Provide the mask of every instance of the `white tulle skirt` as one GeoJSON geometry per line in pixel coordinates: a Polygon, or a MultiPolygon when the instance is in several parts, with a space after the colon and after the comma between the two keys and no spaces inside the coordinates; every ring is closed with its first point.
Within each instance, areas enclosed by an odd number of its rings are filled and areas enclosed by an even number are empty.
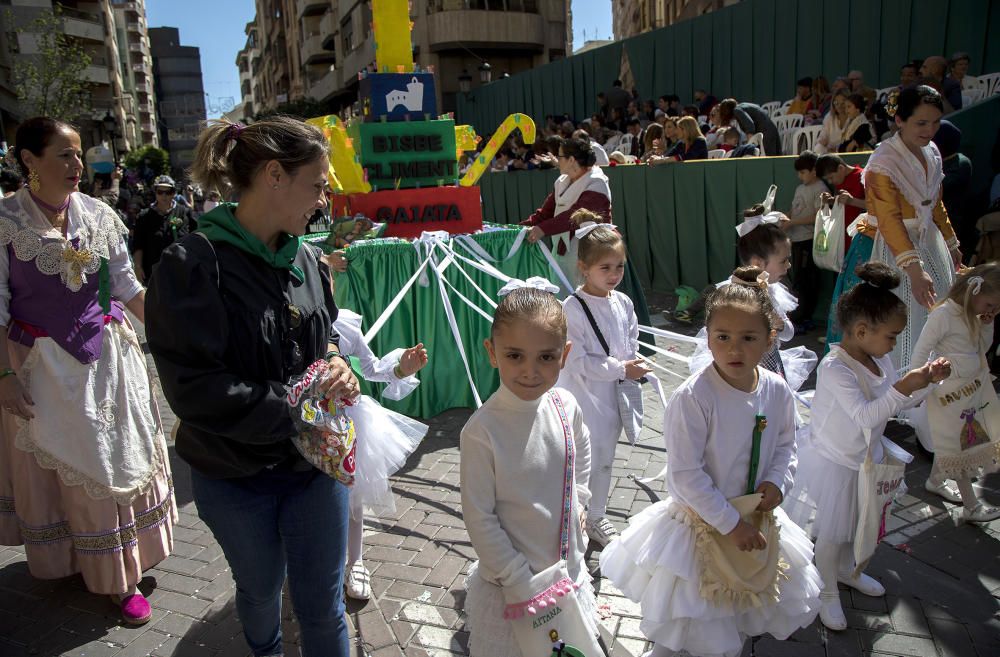
{"type": "Polygon", "coordinates": [[[822,581],[813,563],[812,541],[778,508],[773,513],[780,527],[781,558],[790,566],[785,572],[789,578],[780,582],[780,600],[773,604],[741,611],[731,604],[718,605],[703,598],[699,593],[700,579],[696,554],[696,537],[693,529],[681,520],[686,512],[670,497],[649,507],[633,518],[624,533],[604,549],[600,559],[602,574],[631,599],[641,604],[642,616],[640,627],[645,636],[657,644],[675,651],[685,650],[701,657],[736,657],[740,654],[746,637],[768,633],[779,639],[785,639],[795,631],[810,624],[818,613],[822,581]]]}
{"type": "MultiPolygon", "coordinates": [[[[503,613],[506,605],[501,588],[483,579],[478,573],[478,560],[471,567],[465,583],[466,587],[465,611],[469,633],[469,655],[476,657],[546,657],[544,656],[523,656],[519,648],[510,621],[503,619],[503,613]]],[[[579,604],[585,618],[593,622],[592,633],[596,636],[598,632],[597,604],[591,576],[585,567],[580,567],[577,582],[580,587],[577,592],[579,604]]]]}
{"type": "Polygon", "coordinates": [[[350,495],[351,514],[358,519],[362,513],[379,515],[393,511],[395,507],[389,477],[401,468],[410,454],[414,451],[428,431],[428,426],[401,414],[384,408],[369,396],[361,395],[353,406],[347,407],[346,413],[353,420],[357,437],[356,474],[350,495]]]}
{"type": "Polygon", "coordinates": [[[854,540],[858,518],[857,496],[859,471],[832,461],[807,446],[799,451],[799,459],[795,485],[781,506],[792,521],[805,530],[807,534],[816,540],[837,543],[848,543],[854,540]]]}

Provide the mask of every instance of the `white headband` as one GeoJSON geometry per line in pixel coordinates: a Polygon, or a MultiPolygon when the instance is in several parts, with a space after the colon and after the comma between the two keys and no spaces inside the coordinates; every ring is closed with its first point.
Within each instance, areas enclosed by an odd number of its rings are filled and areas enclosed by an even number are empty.
{"type": "Polygon", "coordinates": [[[508,281],[498,292],[498,297],[503,297],[517,289],[524,288],[533,288],[548,292],[555,294],[559,293],[559,288],[548,280],[542,277],[534,276],[524,280],[514,278],[508,281]]]}
{"type": "Polygon", "coordinates": [[[984,282],[983,278],[979,276],[974,276],[968,279],[968,284],[972,289],[972,295],[978,295],[981,291],[982,286],[984,282]]]}
{"type": "Polygon", "coordinates": [[[574,237],[579,240],[584,238],[587,234],[600,227],[606,227],[617,231],[617,227],[615,225],[608,223],[598,223],[590,221],[586,221],[579,225],[575,230],[574,237]]]}
{"type": "Polygon", "coordinates": [[[778,224],[782,219],[782,213],[778,212],[766,212],[768,213],[750,216],[746,218],[735,228],[741,238],[763,224],[778,224]]]}
{"type": "Polygon", "coordinates": [[[769,276],[766,271],[762,271],[758,276],[755,282],[747,281],[736,276],[735,274],[731,276],[730,281],[731,284],[740,285],[750,287],[758,287],[766,290],[769,282],[769,276]]]}

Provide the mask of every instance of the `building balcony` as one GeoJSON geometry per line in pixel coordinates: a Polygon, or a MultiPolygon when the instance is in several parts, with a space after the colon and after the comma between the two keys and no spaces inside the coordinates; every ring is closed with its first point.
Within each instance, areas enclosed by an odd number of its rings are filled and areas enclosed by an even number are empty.
{"type": "Polygon", "coordinates": [[[248,83],[251,79],[251,75],[249,70],[241,70],[239,74],[239,78],[241,85],[245,82],[248,83]]]}
{"type": "Polygon", "coordinates": [[[81,12],[79,15],[63,15],[63,23],[64,31],[67,35],[86,40],[105,43],[105,25],[97,17],[90,17],[81,12]]]}
{"type": "Polygon", "coordinates": [[[335,61],[335,51],[327,50],[323,47],[324,36],[320,34],[314,34],[306,37],[301,46],[301,59],[304,64],[309,65],[335,61]]]}
{"type": "Polygon", "coordinates": [[[110,73],[106,65],[90,65],[83,71],[82,75],[83,79],[91,83],[101,85],[109,85],[111,81],[110,73]]]}
{"type": "Polygon", "coordinates": [[[152,93],[152,88],[149,83],[144,81],[140,82],[136,81],[135,88],[138,93],[148,94],[152,93]]]}
{"type": "Polygon", "coordinates": [[[322,46],[332,51],[335,49],[336,38],[339,33],[339,22],[335,11],[331,10],[324,14],[319,24],[319,31],[323,39],[322,46]]]}
{"type": "Polygon", "coordinates": [[[306,94],[310,97],[321,102],[326,101],[338,91],[340,87],[340,78],[339,71],[328,71],[325,75],[309,80],[306,94]]]}
{"type": "Polygon", "coordinates": [[[476,10],[440,11],[426,16],[427,31],[430,52],[436,52],[478,47],[505,50],[528,50],[538,52],[544,51],[546,44],[546,22],[543,16],[533,13],[507,12],[476,10]]]}
{"type": "Polygon", "coordinates": [[[156,130],[155,121],[151,118],[141,120],[139,124],[141,129],[144,134],[155,134],[156,130]]]}
{"type": "Polygon", "coordinates": [[[151,114],[153,110],[153,106],[148,103],[140,103],[138,106],[138,110],[143,113],[151,114]]]}
{"type": "Polygon", "coordinates": [[[143,63],[133,63],[131,66],[132,71],[138,73],[147,74],[147,66],[143,63]]]}
{"type": "Polygon", "coordinates": [[[149,53],[147,46],[142,42],[129,42],[129,51],[132,52],[141,53],[144,55],[148,55],[149,53]]]}
{"type": "Polygon", "coordinates": [[[327,9],[331,8],[331,4],[329,0],[296,0],[296,13],[298,20],[305,16],[316,15],[324,13],[327,9]]]}
{"type": "Polygon", "coordinates": [[[129,21],[127,24],[128,31],[138,33],[142,33],[142,24],[138,21],[129,21]]]}

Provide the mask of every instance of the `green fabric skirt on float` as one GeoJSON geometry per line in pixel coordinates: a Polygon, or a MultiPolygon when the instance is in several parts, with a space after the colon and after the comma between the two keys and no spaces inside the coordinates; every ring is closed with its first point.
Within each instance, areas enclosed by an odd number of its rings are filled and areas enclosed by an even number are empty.
{"type": "MultiPolygon", "coordinates": [[[[443,283],[430,265],[424,269],[370,342],[373,353],[384,354],[398,347],[406,348],[422,342],[428,350],[429,364],[417,375],[423,384],[400,402],[386,399],[380,396],[382,385],[362,382],[363,392],[376,398],[386,408],[415,417],[429,418],[453,407],[476,408],[476,397],[484,401],[500,384],[482,344],[488,336],[494,308],[498,300],[497,293],[504,282],[456,257],[442,274],[443,283]],[[461,338],[461,350],[455,339],[455,330],[461,338]]],[[[338,307],[352,310],[363,316],[362,330],[367,333],[427,259],[428,246],[395,239],[376,239],[355,244],[345,251],[349,264],[347,272],[335,275],[335,296],[338,307]]],[[[485,263],[508,276],[525,280],[533,275],[557,281],[539,245],[523,241],[514,254],[510,253],[520,231],[512,226],[468,236],[490,259],[485,263]]],[[[649,315],[644,293],[633,268],[627,265],[626,275],[618,289],[631,298],[640,324],[649,325],[649,315]]],[[[456,255],[475,261],[478,257],[458,239],[451,239],[450,245],[456,255]]],[[[437,246],[433,259],[440,264],[449,254],[437,246]]],[[[308,236],[320,246],[325,235],[308,236]]],[[[651,342],[653,336],[639,335],[642,341],[651,342]]]]}

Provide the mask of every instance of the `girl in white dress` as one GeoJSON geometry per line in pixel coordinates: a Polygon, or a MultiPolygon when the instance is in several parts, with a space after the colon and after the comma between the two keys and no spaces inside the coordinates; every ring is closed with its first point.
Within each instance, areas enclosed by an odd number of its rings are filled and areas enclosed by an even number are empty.
{"type": "Polygon", "coordinates": [[[760,268],[744,267],[734,273],[731,284],[717,290],[707,301],[706,316],[713,363],[692,376],[670,397],[664,419],[668,455],[667,485],[670,495],[633,518],[628,528],[600,556],[601,572],[631,599],[642,604],[641,630],[656,646],[646,657],[665,657],[683,649],[699,657],[739,656],[747,636],[769,633],[780,639],[811,623],[818,611],[821,580],[812,562],[812,544],[802,530],[790,522],[778,506],[792,484],[795,467],[795,412],[792,394],[782,378],[758,365],[775,340],[774,315],[767,292],[767,280],[760,268]]]}
{"type": "Polygon", "coordinates": [[[578,270],[584,283],[563,302],[568,328],[568,339],[574,345],[557,384],[572,393],[580,407],[591,438],[590,503],[587,520],[588,537],[603,547],[619,533],[605,515],[612,477],[612,468],[616,447],[624,427],[618,396],[625,393],[620,382],[638,380],[652,372],[638,356],[638,321],[630,298],[614,289],[623,281],[627,252],[621,236],[612,225],[596,223],[601,218],[586,210],[577,210],[572,217],[579,225],[575,234],[578,245],[578,270]]]}
{"type": "MultiPolygon", "coordinates": [[[[831,630],[843,630],[847,626],[838,591],[838,581],[869,596],[884,596],[885,589],[877,580],[863,573],[855,577],[852,545],[858,522],[858,475],[870,447],[864,430],[876,441],[872,448],[872,462],[883,463],[886,448],[892,445],[881,440],[888,419],[902,409],[916,405],[927,395],[929,384],[947,377],[948,361],[931,362],[898,378],[889,354],[906,323],[906,305],[893,291],[899,284],[899,274],[883,263],[867,263],[855,269],[862,282],[840,297],[837,306],[837,321],[844,330],[842,339],[819,364],[816,390],[811,411],[811,441],[801,449],[798,484],[784,505],[791,519],[810,530],[816,541],[815,561],[824,582],[820,620],[831,630]]],[[[907,462],[911,457],[900,450],[900,458],[907,462]]]]}
{"type": "MultiPolygon", "coordinates": [[[[388,478],[401,467],[426,434],[428,426],[385,408],[373,399],[363,395],[345,411],[352,419],[358,432],[356,479],[351,489],[345,591],[348,597],[366,601],[370,596],[370,574],[362,560],[364,514],[386,512],[394,510],[393,496],[388,478]]],[[[388,399],[399,400],[411,393],[421,383],[414,375],[428,363],[427,353],[422,343],[407,349],[397,348],[379,359],[364,341],[361,329],[362,316],[341,307],[334,325],[340,336],[340,349],[343,354],[357,359],[362,377],[369,382],[382,382],[388,384],[382,394],[388,399]]]]}
{"type": "MultiPolygon", "coordinates": [[[[798,390],[811,373],[817,362],[817,354],[802,346],[781,350],[781,344],[795,338],[795,327],[787,317],[798,305],[797,298],[780,282],[791,266],[791,242],[785,229],[789,224],[789,218],[781,212],[769,210],[766,204],[757,204],[745,210],[743,221],[735,228],[738,234],[737,249],[739,260],[745,266],[759,267],[768,275],[768,292],[771,304],[776,316],[776,339],[761,361],[761,366],[780,375],[793,390],[798,390]]],[[[689,364],[690,372],[694,374],[710,364],[713,358],[708,346],[707,333],[703,327],[696,336],[700,341],[689,364]]],[[[728,279],[717,284],[720,288],[730,283],[728,279]]]]}
{"type": "Polygon", "coordinates": [[[1000,465],[1000,408],[985,355],[993,341],[995,316],[1000,308],[1000,264],[989,263],[966,270],[959,274],[946,299],[931,311],[915,345],[911,363],[924,363],[934,356],[943,356],[951,362],[951,375],[927,400],[927,411],[934,448],[934,465],[932,475],[938,481],[955,478],[963,505],[963,519],[970,522],[987,522],[1000,517],[1000,509],[984,504],[977,496],[972,483],[973,478],[997,470],[1000,465]]]}
{"type": "Polygon", "coordinates": [[[471,417],[461,432],[461,493],[464,522],[479,559],[467,576],[465,609],[470,636],[470,654],[479,657],[522,657],[511,622],[505,615],[505,594],[522,590],[538,574],[564,559],[568,575],[578,586],[578,602],[591,635],[596,635],[596,604],[590,575],[584,563],[585,540],[581,519],[589,494],[590,442],[580,409],[570,393],[554,388],[570,348],[563,309],[553,292],[523,287],[508,293],[496,309],[490,337],[484,342],[492,365],[498,368],[501,386],[471,417]]]}

